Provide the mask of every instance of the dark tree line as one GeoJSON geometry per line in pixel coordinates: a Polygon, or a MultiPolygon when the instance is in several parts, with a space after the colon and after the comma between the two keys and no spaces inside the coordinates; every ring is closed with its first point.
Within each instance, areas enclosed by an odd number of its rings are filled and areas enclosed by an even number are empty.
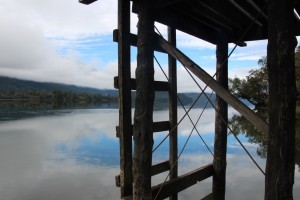
{"type": "Polygon", "coordinates": [[[3,101],[12,101],[10,100],[19,101],[27,101],[36,104],[53,104],[57,105],[80,104],[87,104],[94,103],[98,104],[103,103],[108,103],[117,102],[119,98],[110,95],[106,96],[99,94],[77,93],[65,91],[56,90],[54,91],[38,91],[34,90],[32,91],[13,91],[1,92],[0,95],[0,99],[3,101]]]}

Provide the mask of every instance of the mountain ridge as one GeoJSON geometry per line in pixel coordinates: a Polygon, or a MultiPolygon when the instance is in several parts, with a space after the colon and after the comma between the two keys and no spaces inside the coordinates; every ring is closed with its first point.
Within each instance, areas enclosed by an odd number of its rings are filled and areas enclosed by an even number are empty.
{"type": "Polygon", "coordinates": [[[39,91],[52,91],[59,90],[65,92],[83,93],[94,94],[99,94],[107,96],[109,95],[113,96],[117,96],[118,95],[118,91],[113,89],[100,89],[89,87],[73,85],[74,84],[68,84],[49,82],[42,82],[30,80],[27,80],[16,78],[4,76],[0,76],[0,92],[17,91],[28,91],[32,90],[39,91]]]}

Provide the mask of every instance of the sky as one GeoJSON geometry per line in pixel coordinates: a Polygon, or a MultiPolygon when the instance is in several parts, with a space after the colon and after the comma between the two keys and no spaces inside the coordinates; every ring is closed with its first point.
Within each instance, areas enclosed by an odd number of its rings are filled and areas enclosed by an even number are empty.
{"type": "MultiPolygon", "coordinates": [[[[113,89],[113,77],[117,75],[117,44],[112,41],[112,31],[117,28],[117,0],[100,0],[88,5],[79,4],[77,0],[64,0],[60,1],[46,0],[0,0],[0,24],[1,28],[0,39],[0,76],[5,76],[45,82],[54,82],[106,89],[113,89]]],[[[211,75],[215,74],[215,46],[181,32],[177,30],[177,47],[211,75]]],[[[267,41],[247,42],[248,47],[238,47],[229,59],[229,77],[245,77],[250,69],[258,68],[257,60],[266,54],[267,41]]],[[[179,62],[178,65],[178,92],[199,92],[199,89],[179,62]]],[[[132,67],[131,72],[133,78],[135,77],[136,59],[136,48],[132,47],[131,56],[132,67]]],[[[167,55],[156,53],[157,58],[165,71],[167,71],[167,55]]],[[[166,80],[160,68],[155,63],[155,80],[166,80]]],[[[136,33],[137,16],[132,13],[131,22],[131,32],[136,33]]],[[[160,24],[155,24],[164,36],[167,28],[160,24]]],[[[234,44],[230,44],[228,48],[233,49],[234,44]]],[[[199,82],[202,87],[203,83],[199,82]]]]}

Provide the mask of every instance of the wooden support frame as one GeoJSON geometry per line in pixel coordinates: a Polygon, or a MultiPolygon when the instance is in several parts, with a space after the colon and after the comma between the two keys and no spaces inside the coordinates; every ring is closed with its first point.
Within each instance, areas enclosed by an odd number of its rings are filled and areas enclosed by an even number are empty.
{"type": "Polygon", "coordinates": [[[154,52],[153,48],[154,24],[154,20],[152,16],[153,10],[153,3],[149,0],[142,1],[138,1],[138,6],[137,4],[139,21],[138,23],[137,52],[136,85],[137,85],[135,107],[133,132],[134,144],[133,166],[132,170],[133,174],[133,181],[134,185],[133,190],[133,200],[152,200],[151,185],[151,173],[152,157],[153,135],[153,114],[154,98],[155,94],[153,85],[154,81],[154,65],[153,60],[154,52]]]}
{"type": "Polygon", "coordinates": [[[293,191],[295,164],[295,125],[296,95],[295,72],[295,49],[297,42],[295,35],[295,24],[293,12],[294,6],[292,0],[274,0],[268,2],[268,29],[269,33],[267,55],[267,64],[269,79],[269,115],[270,131],[269,135],[266,167],[265,186],[265,200],[293,200],[293,191]]]}
{"type": "Polygon", "coordinates": [[[132,170],[132,141],[131,102],[131,80],[130,57],[130,42],[129,38],[130,32],[130,0],[118,0],[118,28],[119,32],[118,37],[118,57],[119,97],[119,127],[120,149],[120,175],[121,198],[132,194],[133,187],[132,186],[133,181],[132,170]]]}
{"type": "MultiPolygon", "coordinates": [[[[177,160],[178,156],[178,138],[177,117],[177,67],[176,63],[177,61],[172,56],[168,55],[168,61],[169,69],[168,73],[169,77],[169,83],[171,86],[171,88],[169,92],[169,114],[170,128],[173,132],[169,136],[169,158],[170,166],[172,170],[170,173],[170,180],[177,178],[178,174],[178,164],[177,160]]],[[[175,48],[176,46],[176,30],[170,27],[168,27],[168,40],[175,48]]],[[[178,194],[174,194],[168,199],[173,200],[177,200],[178,198],[178,194]]]]}
{"type": "Polygon", "coordinates": [[[257,115],[249,108],[235,97],[227,91],[221,86],[206,72],[180,51],[176,48],[169,44],[166,40],[161,37],[157,35],[156,34],[156,39],[155,41],[166,51],[172,56],[178,60],[193,73],[213,90],[225,101],[234,108],[238,111],[250,122],[257,127],[258,130],[267,135],[269,127],[268,124],[257,115]]]}
{"type": "MultiPolygon", "coordinates": [[[[214,151],[214,159],[213,164],[214,168],[213,183],[212,192],[214,200],[225,200],[226,176],[226,165],[227,143],[227,133],[228,111],[228,106],[226,102],[222,98],[217,95],[216,98],[215,128],[214,151]]],[[[217,60],[216,67],[216,82],[226,90],[228,90],[228,59],[227,61],[228,53],[228,45],[226,36],[223,36],[226,34],[220,34],[218,42],[216,48],[216,62],[217,60]]]]}

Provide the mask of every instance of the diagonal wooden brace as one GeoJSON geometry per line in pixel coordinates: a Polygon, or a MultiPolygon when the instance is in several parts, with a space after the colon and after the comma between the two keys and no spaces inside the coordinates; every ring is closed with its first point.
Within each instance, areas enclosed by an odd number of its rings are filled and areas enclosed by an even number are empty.
{"type": "Polygon", "coordinates": [[[263,120],[254,112],[234,96],[217,83],[213,77],[212,77],[205,71],[179,50],[171,45],[170,43],[160,36],[156,35],[153,42],[155,42],[170,55],[182,63],[186,67],[201,80],[206,84],[219,96],[230,105],[239,112],[250,122],[259,130],[268,136],[269,129],[269,125],[263,120]]]}

